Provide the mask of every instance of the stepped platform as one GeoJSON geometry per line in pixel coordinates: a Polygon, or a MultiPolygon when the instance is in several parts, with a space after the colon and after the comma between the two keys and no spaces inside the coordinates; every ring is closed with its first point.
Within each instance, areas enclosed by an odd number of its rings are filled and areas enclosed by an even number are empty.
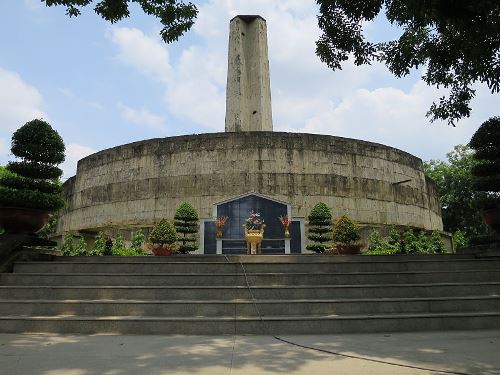
{"type": "Polygon", "coordinates": [[[13,272],[0,274],[0,333],[38,332],[65,333],[180,334],[327,334],[336,333],[487,329],[500,328],[500,258],[478,259],[471,255],[458,255],[406,256],[346,256],[312,255],[240,256],[194,255],[163,257],[54,257],[52,261],[22,261],[14,263],[13,272]]]}

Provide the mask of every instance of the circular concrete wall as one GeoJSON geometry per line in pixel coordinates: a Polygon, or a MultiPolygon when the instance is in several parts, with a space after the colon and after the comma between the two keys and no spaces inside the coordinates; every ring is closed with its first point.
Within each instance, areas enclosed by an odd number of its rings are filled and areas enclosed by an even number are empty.
{"type": "Polygon", "coordinates": [[[406,225],[428,229],[442,230],[441,213],[435,184],[424,177],[422,160],[405,152],[382,145],[358,140],[322,135],[270,132],[237,132],[182,136],[148,140],[120,146],[93,154],[79,161],[76,175],[64,183],[68,205],[61,218],[58,232],[115,228],[148,227],[161,218],[172,218],[176,208],[182,201],[188,201],[198,209],[201,218],[212,218],[214,204],[236,196],[254,192],[290,203],[293,218],[305,217],[316,202],[323,201],[331,207],[335,216],[346,214],[357,222],[372,225],[406,225]]]}

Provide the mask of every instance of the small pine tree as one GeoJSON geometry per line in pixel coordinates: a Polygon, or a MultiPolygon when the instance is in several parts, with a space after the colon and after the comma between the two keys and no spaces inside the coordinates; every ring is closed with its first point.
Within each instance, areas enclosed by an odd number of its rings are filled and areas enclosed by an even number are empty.
{"type": "Polygon", "coordinates": [[[309,250],[319,253],[323,253],[329,246],[329,241],[331,241],[331,226],[332,216],[330,208],[325,203],[319,202],[312,209],[308,217],[309,224],[307,237],[311,242],[305,247],[309,250]]]}
{"type": "Polygon", "coordinates": [[[198,214],[192,205],[186,202],[183,202],[176,211],[174,218],[174,225],[177,233],[180,235],[178,239],[181,243],[179,250],[182,253],[187,253],[191,251],[195,251],[198,249],[196,236],[198,232],[199,222],[198,214]]]}

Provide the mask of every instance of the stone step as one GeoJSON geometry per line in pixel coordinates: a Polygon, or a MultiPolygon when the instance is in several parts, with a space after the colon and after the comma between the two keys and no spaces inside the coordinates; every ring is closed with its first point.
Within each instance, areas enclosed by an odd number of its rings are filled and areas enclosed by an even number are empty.
{"type": "MultiPolygon", "coordinates": [[[[423,283],[489,281],[500,281],[500,270],[478,270],[445,271],[389,272],[364,273],[360,272],[354,273],[260,273],[248,274],[247,279],[250,285],[316,285],[391,284],[423,283]]],[[[142,286],[183,285],[187,286],[204,285],[246,285],[246,280],[244,275],[240,273],[209,274],[157,274],[153,273],[147,274],[78,273],[74,274],[21,273],[5,274],[0,274],[0,285],[119,285],[142,286]]]]}
{"type": "MultiPolygon", "coordinates": [[[[84,299],[89,300],[178,300],[182,299],[203,301],[210,300],[249,300],[251,296],[246,286],[174,286],[170,285],[160,286],[66,286],[62,285],[54,286],[0,286],[0,299],[9,300],[15,299],[66,300],[84,299]]],[[[275,299],[337,299],[360,298],[397,298],[414,297],[429,298],[471,296],[500,296],[500,282],[470,282],[472,283],[397,284],[361,285],[325,285],[303,286],[292,285],[280,286],[252,286],[252,293],[258,300],[275,299]]]]}
{"type": "MultiPolygon", "coordinates": [[[[336,273],[363,272],[393,272],[416,271],[446,271],[478,269],[500,269],[500,260],[471,259],[460,259],[452,262],[445,260],[382,261],[372,262],[368,261],[346,262],[323,262],[281,263],[277,262],[269,263],[248,263],[243,266],[248,273],[277,273],[324,272],[336,273]]],[[[242,265],[238,263],[214,262],[128,262],[115,263],[107,262],[67,262],[60,261],[56,262],[18,262],[14,264],[14,273],[136,273],[185,273],[190,274],[217,273],[242,273],[242,265]]]]}
{"type": "Polygon", "coordinates": [[[75,317],[61,316],[0,316],[0,332],[7,333],[70,333],[88,334],[103,333],[132,334],[193,334],[197,335],[204,334],[218,335],[223,334],[310,334],[364,332],[389,332],[480,329],[500,329],[500,311],[486,311],[482,312],[404,314],[357,315],[343,316],[332,315],[322,316],[278,316],[258,318],[254,317],[167,317],[117,316],[79,316],[75,317]]]}
{"type": "Polygon", "coordinates": [[[474,254],[430,254],[408,255],[378,255],[374,256],[358,255],[349,255],[341,256],[329,254],[300,254],[278,255],[214,255],[188,254],[190,255],[160,256],[126,257],[118,256],[104,256],[74,257],[60,256],[55,258],[54,261],[59,262],[87,262],[112,263],[149,262],[153,263],[160,262],[168,262],[172,263],[181,262],[202,262],[206,263],[210,262],[243,263],[288,263],[292,264],[297,263],[322,262],[331,263],[362,262],[392,261],[390,262],[425,260],[448,260],[475,259],[474,254]]]}
{"type": "Polygon", "coordinates": [[[0,316],[16,315],[17,316],[144,316],[201,317],[236,316],[291,316],[383,314],[457,312],[479,312],[491,309],[495,311],[500,311],[500,296],[476,296],[472,297],[416,298],[318,300],[311,299],[295,300],[256,300],[256,304],[251,300],[208,300],[204,301],[196,300],[158,300],[154,301],[134,300],[20,300],[0,300],[0,316]]]}

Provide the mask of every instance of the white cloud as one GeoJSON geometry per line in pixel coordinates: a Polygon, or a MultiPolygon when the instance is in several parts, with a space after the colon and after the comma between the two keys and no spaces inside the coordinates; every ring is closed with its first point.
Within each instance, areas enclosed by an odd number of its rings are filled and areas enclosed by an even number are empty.
{"type": "MultiPolygon", "coordinates": [[[[199,16],[192,31],[195,41],[176,55],[169,49],[177,47],[164,45],[156,34],[149,36],[136,29],[114,28],[112,40],[119,47],[118,58],[143,74],[164,84],[168,111],[181,119],[187,119],[207,130],[223,131],[224,125],[225,95],[229,20],[237,14],[255,14],[256,10],[267,20],[268,30],[274,128],[279,131],[298,131],[336,135],[373,141],[399,148],[424,158],[442,158],[455,144],[466,143],[479,124],[492,114],[492,109],[499,106],[498,96],[489,96],[481,85],[477,99],[473,103],[473,117],[460,122],[456,128],[440,123],[430,124],[425,115],[432,102],[441,95],[439,91],[425,85],[415,75],[398,81],[380,64],[358,67],[348,60],[341,71],[332,72],[315,54],[315,42],[321,34],[316,21],[317,7],[314,1],[296,0],[273,2],[266,0],[209,0],[199,7],[199,16]]],[[[370,23],[369,28],[376,28],[370,23]]]]}
{"type": "Polygon", "coordinates": [[[74,175],[75,175],[78,161],[83,158],[98,151],[93,148],[73,143],[66,145],[66,158],[64,163],[60,166],[63,171],[63,179],[66,179],[74,175]]]}
{"type": "Polygon", "coordinates": [[[43,100],[42,96],[36,88],[24,82],[18,74],[4,69],[0,67],[0,131],[12,132],[27,122],[35,118],[48,118],[42,109],[43,105],[43,100]]]}
{"type": "Polygon", "coordinates": [[[157,37],[148,37],[141,31],[135,28],[118,27],[111,30],[111,39],[115,44],[119,46],[118,59],[123,62],[137,69],[142,73],[150,78],[157,79],[165,83],[170,81],[172,75],[168,51],[157,37]]]}
{"type": "Polygon", "coordinates": [[[118,106],[121,111],[121,114],[123,118],[132,123],[148,127],[149,128],[157,130],[165,130],[165,121],[164,117],[154,114],[147,110],[148,109],[142,108],[137,110],[119,103],[118,106]]]}

